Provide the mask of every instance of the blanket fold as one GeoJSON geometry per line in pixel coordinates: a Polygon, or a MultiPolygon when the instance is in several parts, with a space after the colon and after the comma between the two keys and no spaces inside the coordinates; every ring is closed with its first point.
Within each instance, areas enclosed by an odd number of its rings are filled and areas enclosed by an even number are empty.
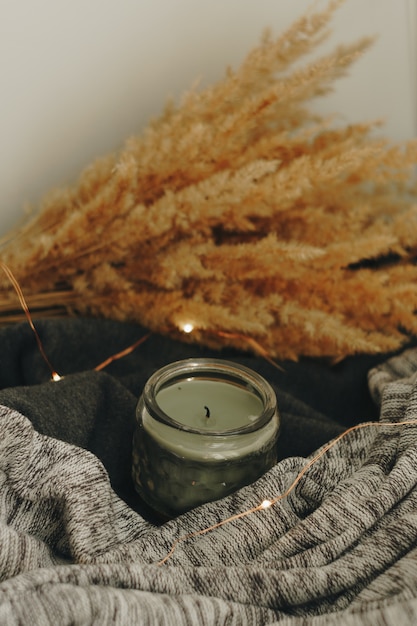
{"type": "Polygon", "coordinates": [[[136,340],[144,330],[136,326],[88,320],[40,322],[40,329],[49,359],[65,378],[53,383],[25,324],[0,331],[1,372],[0,393],[0,623],[5,624],[272,624],[411,624],[417,621],[417,351],[413,348],[397,356],[364,357],[333,368],[322,362],[283,363],[284,373],[260,359],[229,351],[219,356],[244,363],[266,376],[276,390],[283,423],[279,446],[279,462],[261,479],[220,501],[209,503],[164,524],[157,522],[135,494],[130,473],[135,405],[145,381],[154,370],[172,360],[211,353],[160,337],[152,337],[127,358],[116,361],[103,372],[92,369],[104,359],[136,340]],[[374,419],[379,414],[381,422],[348,433],[311,466],[288,496],[264,511],[258,511],[187,540],[184,536],[203,529],[285,492],[316,453],[350,424],[374,419]],[[335,396],[331,415],[324,414],[325,394],[335,396]],[[416,419],[416,425],[397,425],[405,419],[416,419]],[[170,558],[160,565],[178,539],[170,558]],[[365,395],[366,373],[370,390],[365,395]],[[339,372],[338,383],[329,388],[339,372]]]}

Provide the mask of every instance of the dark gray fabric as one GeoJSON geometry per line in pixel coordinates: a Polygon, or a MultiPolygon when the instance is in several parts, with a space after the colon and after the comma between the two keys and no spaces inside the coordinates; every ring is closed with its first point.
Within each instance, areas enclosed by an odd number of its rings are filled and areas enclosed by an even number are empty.
{"type": "Polygon", "coordinates": [[[370,393],[364,393],[366,360],[354,360],[344,366],[346,375],[336,380],[341,397],[335,397],[330,418],[319,413],[320,397],[338,373],[323,362],[306,362],[282,372],[258,359],[228,351],[222,355],[244,362],[261,372],[275,385],[283,416],[287,449],[280,443],[281,460],[265,477],[220,502],[210,503],[165,524],[157,525],[134,497],[130,480],[130,443],[136,399],[145,380],[153,370],[167,362],[201,353],[200,349],[155,336],[127,358],[113,364],[105,373],[90,371],[93,366],[138,337],[143,330],[129,325],[79,321],[39,324],[51,362],[66,378],[52,383],[25,325],[1,331],[0,422],[0,624],[9,624],[307,624],[414,624],[417,620],[417,426],[369,427],[350,433],[309,469],[290,496],[271,507],[179,544],[170,559],[162,567],[157,565],[177,538],[256,505],[285,491],[318,447],[341,432],[345,424],[372,418],[371,395],[382,423],[417,418],[417,351],[411,350],[384,363],[374,360],[369,376],[370,393]],[[308,396],[318,398],[316,407],[303,402],[308,396]],[[335,421],[339,407],[344,418],[335,421]]]}
{"type": "MultiPolygon", "coordinates": [[[[334,372],[324,364],[304,363],[302,373],[291,363],[283,363],[283,371],[268,364],[265,360],[229,351],[218,353],[153,335],[129,356],[114,362],[103,371],[97,372],[91,370],[110,356],[119,352],[146,334],[145,330],[135,325],[117,323],[104,320],[71,319],[37,322],[37,327],[49,359],[55,368],[64,378],[58,384],[49,382],[50,372],[40,354],[33,333],[27,324],[20,324],[0,331],[0,403],[15,409],[30,419],[37,431],[90,450],[103,462],[116,493],[138,511],[152,519],[151,515],[136,497],[130,477],[131,469],[131,447],[136,403],[146,381],[152,373],[167,363],[184,358],[211,355],[238,361],[263,374],[275,388],[278,394],[282,423],[278,447],[279,458],[297,455],[305,456],[343,430],[343,425],[303,402],[303,394],[308,393],[310,388],[334,389],[334,372]],[[315,382],[309,383],[308,372],[315,382]]],[[[346,413],[346,402],[340,403],[346,413]]],[[[349,410],[355,416],[355,406],[349,410]]],[[[363,365],[362,385],[365,378],[363,365]]]]}

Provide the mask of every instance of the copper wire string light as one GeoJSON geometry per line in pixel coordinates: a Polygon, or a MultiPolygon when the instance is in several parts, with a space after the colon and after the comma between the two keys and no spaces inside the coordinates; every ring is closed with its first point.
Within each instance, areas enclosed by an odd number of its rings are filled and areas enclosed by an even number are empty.
{"type": "MultiPolygon", "coordinates": [[[[344,437],[353,432],[361,429],[373,427],[379,428],[404,426],[408,425],[417,426],[417,419],[395,422],[363,422],[349,428],[321,448],[318,453],[309,460],[290,485],[283,493],[272,497],[266,498],[259,504],[246,510],[237,513],[209,526],[181,536],[174,541],[169,551],[160,561],[156,562],[156,566],[162,566],[173,556],[179,544],[205,534],[232,522],[262,511],[268,510],[283,499],[288,497],[311,467],[317,463],[328,451],[339,443],[344,437]]],[[[9,267],[0,260],[0,265],[16,291],[20,303],[30,327],[34,333],[37,345],[41,355],[51,372],[51,380],[56,381],[61,380],[62,376],[58,374],[51,364],[47,356],[38,332],[35,326],[28,306],[19,284],[9,267]]],[[[109,357],[95,367],[93,371],[100,371],[116,360],[128,355],[147,340],[153,334],[149,332],[126,348],[109,357]]],[[[253,341],[252,346],[257,353],[277,368],[282,369],[257,342],[253,341]]],[[[187,333],[191,333],[195,328],[193,324],[187,323],[180,329],[187,333]]],[[[240,335],[238,336],[250,342],[250,338],[240,335]]]]}
{"type": "Polygon", "coordinates": [[[0,263],[1,267],[11,283],[15,290],[19,299],[20,303],[30,327],[34,333],[38,348],[41,355],[51,373],[52,380],[57,381],[62,378],[53,367],[46,354],[41,340],[32,318],[30,311],[20,286],[9,267],[1,261],[0,263]]]}
{"type": "MultiPolygon", "coordinates": [[[[26,301],[22,290],[18,282],[10,269],[7,265],[0,261],[0,265],[16,291],[20,303],[30,327],[34,334],[39,351],[46,364],[51,373],[51,381],[58,381],[63,378],[55,369],[47,356],[39,334],[34,324],[31,313],[26,301]]],[[[95,371],[100,371],[109,365],[114,361],[124,357],[134,351],[137,347],[143,343],[150,337],[152,333],[147,333],[132,344],[126,348],[117,353],[112,355],[92,369],[95,371]]]]}
{"type": "Polygon", "coordinates": [[[129,346],[121,351],[109,357],[101,363],[94,368],[95,371],[99,371],[110,365],[113,361],[117,360],[126,356],[132,352],[143,343],[153,334],[149,332],[129,346]]]}
{"type": "Polygon", "coordinates": [[[161,566],[167,562],[173,555],[176,549],[179,544],[212,531],[229,523],[268,509],[290,495],[297,485],[312,466],[316,464],[325,454],[345,437],[352,432],[365,428],[374,427],[378,428],[403,426],[408,425],[417,425],[417,420],[403,420],[405,421],[380,423],[381,422],[364,422],[356,425],[349,428],[327,444],[321,448],[319,452],[313,457],[309,461],[297,475],[295,479],[283,493],[262,501],[259,505],[250,508],[246,510],[235,514],[212,525],[181,536],[174,541],[169,551],[156,565],[161,566]]]}

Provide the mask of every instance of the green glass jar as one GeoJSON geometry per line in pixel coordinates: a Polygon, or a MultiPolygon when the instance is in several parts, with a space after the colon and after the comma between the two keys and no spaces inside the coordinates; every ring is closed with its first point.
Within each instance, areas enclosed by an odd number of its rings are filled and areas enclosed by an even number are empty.
{"type": "Polygon", "coordinates": [[[267,381],[257,373],[239,364],[218,359],[189,359],[172,363],[157,371],[147,382],[137,405],[136,418],[137,423],[133,444],[133,478],[136,490],[144,501],[156,512],[165,518],[172,518],[205,502],[221,499],[242,487],[255,481],[277,462],[276,447],[280,424],[275,393],[267,381]]]}

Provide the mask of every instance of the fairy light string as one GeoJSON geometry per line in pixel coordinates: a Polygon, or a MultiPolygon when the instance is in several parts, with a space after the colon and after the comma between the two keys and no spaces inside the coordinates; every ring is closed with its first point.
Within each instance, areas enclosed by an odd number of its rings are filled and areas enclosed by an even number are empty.
{"type": "MultiPolygon", "coordinates": [[[[328,451],[339,443],[344,438],[352,432],[371,427],[381,428],[405,426],[409,425],[413,426],[417,425],[417,418],[395,422],[363,422],[350,427],[328,443],[321,447],[317,454],[310,459],[283,493],[265,499],[259,504],[246,510],[236,513],[210,526],[180,536],[173,542],[169,551],[160,561],[156,562],[156,566],[162,566],[173,556],[179,544],[204,535],[225,525],[241,519],[253,514],[267,510],[290,495],[305,475],[328,451]]],[[[63,378],[53,367],[46,353],[38,332],[33,322],[32,316],[19,283],[8,266],[0,260],[0,266],[10,281],[18,297],[21,306],[31,329],[34,334],[39,351],[42,357],[51,373],[51,381],[58,381],[63,378]]],[[[264,358],[272,365],[278,369],[282,369],[270,356],[260,344],[250,337],[236,333],[231,333],[223,331],[216,331],[215,334],[221,337],[246,341],[254,351],[264,358]]],[[[115,361],[128,355],[145,342],[153,334],[149,332],[124,349],[109,357],[92,369],[100,371],[115,361]]],[[[194,323],[186,323],[179,328],[186,334],[192,333],[195,329],[194,323]]]]}
{"type": "Polygon", "coordinates": [[[4,263],[0,261],[0,265],[15,290],[22,308],[30,327],[34,334],[37,344],[40,353],[47,366],[51,373],[51,377],[53,381],[57,381],[62,378],[55,369],[54,369],[47,356],[38,332],[35,326],[28,306],[20,286],[9,267],[4,263]]]}
{"type": "MultiPolygon", "coordinates": [[[[0,261],[0,266],[8,278],[17,294],[19,301],[30,327],[34,334],[39,351],[42,357],[51,373],[51,381],[60,381],[63,377],[55,369],[52,365],[47,355],[38,332],[34,324],[33,319],[22,290],[18,282],[13,273],[7,265],[0,261]]],[[[95,367],[94,366],[94,371],[100,371],[109,365],[114,361],[124,357],[131,353],[151,336],[151,333],[147,333],[132,344],[115,354],[109,357],[95,367]]]]}
{"type": "MultiPolygon", "coordinates": [[[[20,286],[12,271],[4,262],[0,261],[0,265],[13,287],[18,297],[22,309],[31,329],[34,334],[39,351],[42,357],[51,373],[51,381],[58,381],[63,378],[52,365],[47,355],[38,332],[34,324],[30,310],[20,286]]],[[[222,331],[209,331],[216,336],[232,339],[237,339],[247,343],[253,351],[266,360],[276,368],[285,371],[281,366],[276,363],[268,353],[257,341],[252,338],[242,334],[222,331]]],[[[117,353],[110,356],[93,368],[94,371],[100,371],[115,361],[126,356],[132,352],[149,338],[153,334],[149,332],[127,347],[117,353]]],[[[189,322],[180,325],[179,329],[186,334],[191,334],[195,329],[194,323],[189,322]]]]}
{"type": "Polygon", "coordinates": [[[95,371],[99,371],[103,369],[109,365],[114,361],[122,358],[126,356],[131,353],[151,336],[150,331],[132,344],[126,348],[115,354],[111,356],[106,359],[101,363],[94,368],[95,371]]]}
{"type": "Polygon", "coordinates": [[[236,340],[247,344],[254,353],[257,354],[263,358],[274,367],[284,372],[286,371],[273,359],[265,348],[257,341],[251,337],[240,333],[224,331],[222,330],[204,330],[195,326],[193,322],[185,322],[178,326],[179,330],[188,335],[190,335],[195,331],[197,331],[221,338],[236,340]]]}
{"type": "Polygon", "coordinates": [[[160,561],[156,562],[156,566],[162,566],[173,556],[179,544],[200,536],[204,535],[225,525],[253,514],[267,510],[282,500],[288,497],[312,466],[316,464],[329,450],[335,446],[345,437],[351,433],[358,430],[371,427],[381,428],[388,427],[396,427],[410,425],[417,425],[417,419],[412,419],[395,422],[363,422],[349,428],[321,448],[317,454],[306,464],[286,490],[280,494],[270,498],[264,499],[260,504],[226,518],[212,525],[181,536],[174,541],[169,551],[160,561]]]}

